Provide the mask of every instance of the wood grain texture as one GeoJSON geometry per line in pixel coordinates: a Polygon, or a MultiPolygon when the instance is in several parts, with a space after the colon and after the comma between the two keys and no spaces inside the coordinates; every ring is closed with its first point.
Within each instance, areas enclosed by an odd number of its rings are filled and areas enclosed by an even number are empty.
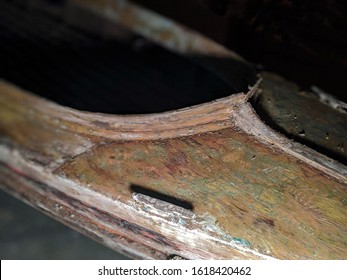
{"type": "MultiPolygon", "coordinates": [[[[220,259],[345,259],[347,255],[347,171],[346,166],[285,137],[271,129],[259,119],[248,100],[260,91],[293,93],[292,84],[271,74],[266,74],[262,83],[258,81],[249,91],[193,107],[159,114],[128,116],[120,116],[83,112],[63,107],[38,97],[4,81],[0,81],[0,187],[44,212],[106,245],[134,257],[162,259],[177,255],[187,258],[220,259]],[[189,202],[194,206],[191,211],[161,200],[133,192],[132,185],[139,185],[157,193],[189,202]]],[[[74,0],[74,4],[86,7],[115,21],[121,21],[123,25],[179,53],[233,58],[238,61],[242,59],[215,43],[168,20],[164,25],[159,16],[123,1],[74,0]]]]}
{"type": "Polygon", "coordinates": [[[120,250],[117,235],[126,239],[132,255],[141,258],[164,258],[171,255],[178,255],[188,258],[265,259],[269,258],[292,259],[344,259],[347,255],[346,167],[304,146],[291,141],[270,129],[260,121],[248,102],[249,95],[266,86],[271,87],[271,76],[267,76],[268,82],[255,86],[249,94],[240,94],[191,108],[161,114],[127,117],[85,113],[62,107],[34,96],[4,82],[0,82],[1,181],[4,188],[60,220],[71,225],[112,248],[120,250]],[[130,188],[134,184],[190,202],[194,205],[192,215],[185,215],[177,206],[162,204],[155,200],[140,200],[130,188]],[[59,206],[68,211],[66,215],[61,212],[59,206]]]}

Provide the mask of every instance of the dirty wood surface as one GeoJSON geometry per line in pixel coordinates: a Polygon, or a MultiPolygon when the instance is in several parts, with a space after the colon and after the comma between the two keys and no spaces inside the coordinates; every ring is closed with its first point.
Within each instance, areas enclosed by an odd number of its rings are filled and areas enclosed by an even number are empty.
{"type": "MultiPolygon", "coordinates": [[[[269,86],[265,85],[265,89],[255,97],[254,105],[257,112],[268,124],[288,137],[292,138],[347,165],[347,149],[345,148],[347,144],[347,121],[346,104],[333,99],[324,93],[320,96],[311,92],[303,91],[294,83],[288,83],[286,89],[282,88],[283,79],[274,76],[270,74],[272,78],[269,86]],[[280,90],[276,90],[279,86],[280,90]],[[324,101],[329,104],[321,102],[324,101]]],[[[263,72],[264,83],[268,83],[267,74],[263,72]]]]}
{"type": "MultiPolygon", "coordinates": [[[[185,258],[218,259],[345,259],[347,255],[347,196],[346,192],[347,176],[346,166],[327,157],[272,130],[260,120],[249,102],[249,98],[260,92],[296,91],[289,82],[268,73],[263,81],[249,91],[197,106],[167,113],[132,116],[120,116],[80,112],[51,103],[4,81],[0,81],[0,184],[2,188],[51,216],[113,249],[133,257],[163,259],[179,255],[185,258]]],[[[120,1],[72,0],[77,5],[82,5],[112,20],[119,21],[125,26],[179,53],[233,58],[243,62],[240,57],[200,35],[170,21],[163,25],[159,16],[126,1],[120,1]]]]}
{"type": "MultiPolygon", "coordinates": [[[[80,112],[59,106],[37,97],[3,81],[0,84],[0,123],[1,139],[0,154],[1,164],[0,169],[1,187],[48,214],[112,248],[137,258],[167,258],[173,255],[179,255],[185,258],[244,259],[343,259],[347,257],[346,167],[302,145],[288,139],[269,128],[258,118],[248,101],[249,96],[260,89],[272,89],[271,79],[276,79],[268,74],[266,82],[256,86],[247,94],[239,94],[191,108],[160,114],[132,116],[115,116],[80,112]],[[131,186],[139,186],[150,192],[177,199],[188,203],[192,209],[187,209],[148,195],[136,193],[131,186]]],[[[283,89],[289,86],[282,80],[283,89]]]]}

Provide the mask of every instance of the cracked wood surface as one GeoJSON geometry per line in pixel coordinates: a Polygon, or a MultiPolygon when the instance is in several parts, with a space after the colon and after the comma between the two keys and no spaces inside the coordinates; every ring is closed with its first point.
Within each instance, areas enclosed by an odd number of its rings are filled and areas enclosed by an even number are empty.
{"type": "MultiPolygon", "coordinates": [[[[343,259],[347,257],[346,167],[300,144],[291,141],[270,129],[260,121],[248,101],[249,96],[260,89],[271,90],[271,75],[267,75],[267,82],[258,84],[247,94],[242,93],[201,105],[176,111],[158,114],[131,116],[116,116],[81,112],[60,106],[42,99],[2,81],[0,85],[0,133],[1,137],[0,156],[1,164],[0,169],[1,187],[52,216],[112,248],[137,258],[165,258],[171,255],[178,255],[188,258],[243,259],[343,259]],[[190,211],[155,199],[150,199],[133,193],[131,187],[134,183],[160,193],[190,202],[194,208],[190,211]]],[[[288,88],[284,80],[283,87],[288,88]]]]}

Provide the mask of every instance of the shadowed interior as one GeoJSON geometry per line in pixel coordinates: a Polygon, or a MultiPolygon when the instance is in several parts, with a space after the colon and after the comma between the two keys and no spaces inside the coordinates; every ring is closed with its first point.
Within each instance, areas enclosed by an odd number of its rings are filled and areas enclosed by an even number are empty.
{"type": "Polygon", "coordinates": [[[40,12],[26,9],[7,2],[2,2],[0,10],[0,51],[0,77],[34,93],[63,105],[86,111],[120,114],[130,114],[153,113],[167,111],[194,105],[230,95],[234,93],[247,90],[248,85],[254,85],[255,77],[254,71],[242,63],[233,60],[229,61],[206,57],[183,57],[166,50],[133,34],[127,40],[103,39],[70,26],[58,19],[40,12]]]}

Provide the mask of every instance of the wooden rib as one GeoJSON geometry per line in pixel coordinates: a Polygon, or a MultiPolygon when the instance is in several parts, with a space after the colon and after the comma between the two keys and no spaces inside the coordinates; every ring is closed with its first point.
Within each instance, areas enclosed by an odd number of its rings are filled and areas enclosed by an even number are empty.
{"type": "Polygon", "coordinates": [[[0,119],[1,141],[0,150],[2,187],[15,194],[58,219],[70,224],[114,249],[120,248],[115,241],[116,235],[129,237],[127,244],[137,242],[142,246],[130,246],[132,252],[138,250],[137,257],[164,258],[169,255],[180,255],[186,258],[231,258],[339,259],[346,257],[346,168],[299,144],[295,144],[270,129],[259,120],[247,100],[250,94],[240,94],[202,105],[173,112],[143,116],[114,116],[81,112],[63,107],[39,98],[10,85],[5,82],[0,82],[0,119]],[[169,213],[157,203],[149,203],[144,200],[136,200],[130,188],[130,184],[136,184],[192,203],[194,215],[179,215],[180,211],[169,213]],[[79,218],[72,220],[55,209],[54,204],[62,205],[70,213],[77,213],[79,218]]]}

